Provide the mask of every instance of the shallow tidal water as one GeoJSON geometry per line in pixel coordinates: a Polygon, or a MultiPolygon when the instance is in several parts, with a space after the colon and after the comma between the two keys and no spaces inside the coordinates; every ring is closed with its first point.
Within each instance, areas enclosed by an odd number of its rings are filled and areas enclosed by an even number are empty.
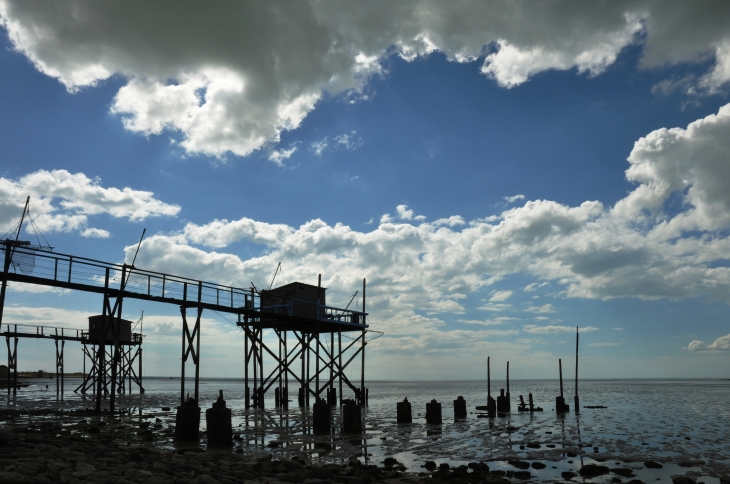
{"type": "MultiPolygon", "coordinates": [[[[247,455],[270,453],[275,456],[304,458],[314,463],[346,463],[355,457],[364,463],[381,465],[385,457],[394,457],[412,472],[422,472],[426,460],[453,466],[484,461],[493,469],[516,470],[509,460],[546,463],[545,469],[529,468],[533,479],[543,481],[562,480],[562,471],[577,472],[585,464],[598,463],[613,468],[630,469],[639,481],[671,482],[671,476],[687,474],[706,484],[719,484],[719,476],[730,475],[730,440],[727,436],[730,419],[730,380],[586,380],[579,382],[581,413],[573,409],[573,385],[565,385],[564,392],[571,411],[563,416],[554,412],[555,397],[560,394],[558,380],[511,380],[510,387],[512,414],[491,419],[481,417],[475,406],[486,405],[487,389],[486,381],[421,382],[369,381],[369,405],[362,410],[365,430],[361,436],[340,434],[341,416],[339,407],[333,409],[333,429],[331,435],[312,435],[311,408],[300,409],[293,401],[286,410],[274,408],[273,387],[263,409],[245,409],[243,380],[200,379],[201,430],[205,430],[205,408],[209,408],[222,389],[228,406],[232,409],[236,451],[247,455]],[[425,423],[425,404],[433,399],[442,403],[443,424],[431,425],[425,423]],[[407,396],[413,408],[413,424],[396,424],[396,403],[407,396]],[[465,420],[453,419],[453,400],[461,395],[466,399],[469,413],[465,420]],[[520,394],[527,400],[529,392],[543,412],[516,412],[520,394]],[[643,462],[651,460],[663,463],[663,469],[647,469],[643,462]],[[584,406],[608,407],[590,409],[584,406]]],[[[116,399],[121,419],[154,421],[154,445],[171,448],[176,446],[172,440],[176,406],[180,404],[180,378],[149,378],[144,380],[146,394],[130,393],[116,399]]],[[[67,410],[94,408],[94,396],[73,393],[81,380],[66,379],[64,396],[57,396],[55,380],[28,379],[15,397],[0,394],[0,405],[7,409],[42,409],[67,410]]],[[[496,397],[505,382],[492,381],[492,395],[496,397]]],[[[609,482],[617,477],[609,473],[590,482],[609,482]]],[[[185,391],[193,392],[193,380],[186,380],[185,391]]],[[[290,381],[290,394],[296,394],[294,383],[290,381]]]]}

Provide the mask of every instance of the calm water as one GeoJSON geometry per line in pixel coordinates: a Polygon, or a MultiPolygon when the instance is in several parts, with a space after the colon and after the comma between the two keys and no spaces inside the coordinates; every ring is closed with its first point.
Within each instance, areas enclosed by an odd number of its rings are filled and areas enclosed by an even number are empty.
{"type": "MultiPolygon", "coordinates": [[[[200,383],[200,407],[209,408],[222,388],[228,406],[233,412],[234,433],[241,435],[240,451],[246,454],[268,452],[287,457],[300,456],[316,462],[346,462],[352,458],[380,464],[384,457],[392,456],[416,473],[427,459],[457,465],[477,461],[489,462],[491,468],[515,469],[505,461],[517,459],[547,463],[547,469],[530,471],[541,480],[559,479],[561,471],[578,469],[598,454],[611,467],[631,467],[640,479],[670,481],[669,476],[689,472],[708,484],[720,482],[706,475],[730,474],[730,440],[727,436],[730,417],[730,380],[586,380],[579,382],[581,406],[607,406],[603,409],[582,409],[578,415],[573,411],[573,385],[565,385],[566,400],[571,406],[571,412],[562,417],[553,411],[560,384],[555,380],[511,380],[512,412],[508,417],[479,418],[474,406],[486,404],[486,381],[427,382],[368,381],[370,401],[364,412],[365,432],[363,436],[339,435],[340,410],[333,410],[333,435],[312,436],[310,411],[297,408],[294,401],[285,412],[274,408],[273,390],[264,410],[245,409],[243,403],[243,382],[239,380],[202,379],[200,383]],[[442,402],[443,425],[425,424],[425,404],[432,399],[442,402]],[[413,425],[396,424],[396,404],[407,396],[413,407],[413,425]],[[545,410],[534,414],[516,412],[518,396],[532,393],[536,404],[545,410]],[[452,401],[460,395],[466,398],[469,412],[468,419],[454,421],[452,401]],[[642,466],[645,459],[664,462],[664,469],[650,472],[642,466]],[[695,466],[687,467],[686,461],[697,461],[695,466]]],[[[180,379],[152,378],[144,380],[147,393],[126,395],[118,399],[118,407],[127,408],[132,415],[161,419],[162,431],[156,445],[172,446],[171,431],[180,395],[180,379]],[[163,411],[162,407],[172,407],[172,411],[163,411]]],[[[11,408],[46,408],[63,409],[94,408],[94,398],[72,393],[81,380],[67,380],[63,401],[56,397],[55,380],[27,380],[31,385],[20,390],[16,398],[2,396],[2,405],[11,408]]],[[[505,382],[492,381],[492,392],[494,397],[505,382]]],[[[186,391],[193,391],[193,381],[186,381],[186,391]]],[[[294,383],[290,383],[290,394],[296,394],[294,383]]]]}

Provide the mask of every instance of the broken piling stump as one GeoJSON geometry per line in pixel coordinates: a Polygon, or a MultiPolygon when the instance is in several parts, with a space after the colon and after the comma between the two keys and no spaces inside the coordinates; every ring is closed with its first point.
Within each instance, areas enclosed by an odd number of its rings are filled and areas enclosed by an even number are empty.
{"type": "Polygon", "coordinates": [[[569,412],[569,406],[565,402],[563,391],[562,363],[562,359],[559,359],[559,367],[560,389],[560,396],[556,397],[556,404],[555,411],[561,414],[569,412]]]}
{"type": "Polygon", "coordinates": [[[431,402],[426,404],[426,420],[428,424],[442,424],[442,413],[441,404],[434,399],[433,398],[431,402]]]}
{"type": "Polygon", "coordinates": [[[510,406],[509,397],[505,393],[504,389],[500,389],[500,394],[497,398],[497,402],[496,404],[497,408],[497,412],[502,413],[510,413],[510,406]]]}
{"type": "Polygon", "coordinates": [[[463,397],[464,396],[460,396],[455,400],[453,401],[454,409],[454,417],[457,418],[462,419],[467,417],[467,409],[466,402],[463,397]]]}
{"type": "Polygon", "coordinates": [[[411,404],[406,397],[403,402],[397,402],[397,423],[412,423],[412,415],[411,404]]]}
{"type": "Polygon", "coordinates": [[[175,433],[174,440],[179,441],[199,441],[200,408],[196,400],[188,397],[181,405],[177,407],[175,433]]]}
{"type": "Polygon", "coordinates": [[[331,405],[324,400],[318,398],[317,402],[313,406],[313,429],[315,435],[325,435],[330,433],[331,413],[331,405]]]}
{"type": "Polygon", "coordinates": [[[232,428],[231,409],[227,408],[225,400],[223,398],[223,391],[220,390],[219,396],[216,402],[213,403],[212,408],[206,409],[206,415],[207,437],[208,445],[232,445],[232,428]]]}
{"type": "Polygon", "coordinates": [[[343,418],[343,433],[362,433],[363,428],[362,425],[362,421],[361,406],[354,404],[347,404],[342,406],[343,418]]]}

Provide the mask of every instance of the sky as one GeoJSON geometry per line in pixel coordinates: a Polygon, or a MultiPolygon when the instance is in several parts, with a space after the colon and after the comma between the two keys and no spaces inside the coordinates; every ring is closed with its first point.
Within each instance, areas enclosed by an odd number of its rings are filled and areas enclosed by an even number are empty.
{"type": "MultiPolygon", "coordinates": [[[[298,281],[314,284],[321,273],[329,304],[344,306],[367,278],[368,379],[485,379],[487,355],[500,375],[509,360],[512,378],[558,378],[558,359],[574,359],[576,326],[580,328],[582,378],[730,378],[730,82],[730,6],[727,2],[575,1],[432,1],[171,2],[65,0],[52,3],[0,0],[0,233],[7,233],[18,222],[27,195],[36,225],[57,252],[119,263],[132,261],[143,229],[147,229],[135,266],[238,287],[267,287],[281,262],[275,285],[298,281]]],[[[11,283],[2,323],[81,328],[103,308],[100,296],[11,283]]],[[[145,374],[178,376],[182,321],[177,307],[125,300],[124,317],[137,322],[144,311],[145,374]]],[[[242,377],[243,336],[230,315],[204,312],[201,343],[202,376],[242,377]]],[[[18,352],[20,370],[54,369],[53,341],[21,340],[18,352]]],[[[81,351],[70,342],[66,349],[66,371],[81,370],[81,351]]],[[[362,308],[361,291],[352,305],[362,308]]]]}

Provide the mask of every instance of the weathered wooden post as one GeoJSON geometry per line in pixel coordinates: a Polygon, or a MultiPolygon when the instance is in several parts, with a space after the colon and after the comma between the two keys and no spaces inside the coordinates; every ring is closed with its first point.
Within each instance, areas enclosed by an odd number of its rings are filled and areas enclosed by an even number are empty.
{"type": "Polygon", "coordinates": [[[412,423],[412,415],[411,404],[406,397],[403,402],[397,402],[397,423],[412,423]]]}
{"type": "Polygon", "coordinates": [[[196,399],[188,397],[181,405],[177,407],[175,431],[174,440],[179,441],[199,441],[200,408],[196,399]]]}
{"type": "Polygon", "coordinates": [[[331,411],[331,405],[322,399],[318,398],[316,403],[313,406],[313,429],[315,435],[325,435],[330,433],[331,411]]]}
{"type": "Polygon", "coordinates": [[[467,409],[466,402],[463,397],[464,396],[460,396],[455,400],[453,401],[454,407],[454,417],[458,419],[463,419],[467,417],[467,409]]]}
{"type": "Polygon", "coordinates": [[[342,406],[343,416],[343,433],[362,433],[363,429],[362,424],[361,406],[354,404],[346,404],[342,406]]]}
{"type": "Polygon", "coordinates": [[[206,409],[207,441],[209,445],[232,445],[232,428],[231,409],[226,408],[226,403],[223,397],[223,391],[220,390],[219,396],[216,402],[213,403],[212,408],[206,409]]]}
{"type": "Polygon", "coordinates": [[[562,365],[562,361],[563,360],[559,359],[559,368],[560,390],[560,396],[556,397],[555,410],[558,413],[565,413],[569,412],[569,406],[565,404],[563,388],[562,365]]]}
{"type": "Polygon", "coordinates": [[[488,366],[487,371],[488,375],[488,395],[487,410],[489,418],[492,418],[496,416],[496,404],[495,400],[491,397],[491,387],[490,364],[490,357],[488,357],[488,366]]]}
{"type": "Polygon", "coordinates": [[[500,389],[500,396],[497,397],[497,411],[501,413],[510,413],[511,411],[510,397],[509,388],[509,362],[507,362],[507,369],[506,380],[507,392],[505,396],[504,389],[500,389]]]}
{"type": "Polygon", "coordinates": [[[428,424],[442,424],[442,413],[441,404],[434,399],[432,401],[426,404],[426,420],[428,424]]]}
{"type": "Polygon", "coordinates": [[[579,405],[578,386],[578,347],[579,339],[578,326],[576,326],[576,356],[575,379],[575,389],[574,404],[575,414],[579,413],[580,403],[579,405]]]}
{"type": "Polygon", "coordinates": [[[510,406],[508,397],[505,394],[505,390],[500,388],[500,394],[497,398],[497,411],[500,413],[510,413],[510,406]]]}

